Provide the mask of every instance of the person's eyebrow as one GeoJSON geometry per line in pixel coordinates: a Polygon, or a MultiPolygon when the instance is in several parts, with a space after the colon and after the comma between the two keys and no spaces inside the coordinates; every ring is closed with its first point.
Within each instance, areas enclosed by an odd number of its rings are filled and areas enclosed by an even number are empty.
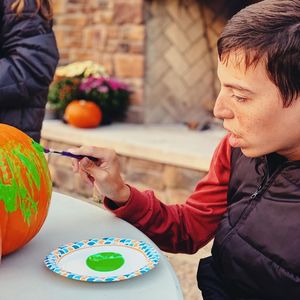
{"type": "Polygon", "coordinates": [[[252,94],[254,94],[254,92],[242,86],[235,84],[224,84],[224,87],[232,88],[233,89],[246,92],[252,94]]]}

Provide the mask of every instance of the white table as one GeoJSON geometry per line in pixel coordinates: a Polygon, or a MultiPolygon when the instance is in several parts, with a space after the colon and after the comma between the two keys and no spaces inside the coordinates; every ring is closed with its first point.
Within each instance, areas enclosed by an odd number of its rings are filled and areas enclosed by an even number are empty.
{"type": "Polygon", "coordinates": [[[46,268],[43,262],[44,257],[55,248],[68,242],[72,242],[90,238],[113,237],[124,237],[134,239],[144,240],[158,249],[144,234],[128,223],[115,217],[110,213],[92,204],[58,193],[53,193],[48,216],[41,230],[35,238],[20,250],[3,258],[0,267],[0,286],[1,300],[12,300],[19,299],[23,300],[50,299],[84,300],[105,299],[111,300],[118,299],[161,300],[170,299],[174,300],[183,298],[181,289],[174,271],[168,261],[161,252],[161,258],[158,266],[144,275],[127,280],[109,283],[92,283],[76,281],[57,275],[46,268]]]}

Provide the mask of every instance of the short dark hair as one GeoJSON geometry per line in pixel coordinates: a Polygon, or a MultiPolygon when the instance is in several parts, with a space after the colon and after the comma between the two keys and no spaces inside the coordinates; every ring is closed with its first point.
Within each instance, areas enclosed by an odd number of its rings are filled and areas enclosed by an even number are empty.
{"type": "Polygon", "coordinates": [[[246,68],[253,64],[257,64],[262,59],[266,59],[266,70],[271,81],[278,87],[283,99],[283,106],[288,107],[298,96],[300,92],[300,0],[265,0],[249,6],[245,8],[232,17],[226,26],[217,43],[219,59],[226,62],[229,56],[232,52],[242,50],[245,55],[245,60],[246,68]]]}

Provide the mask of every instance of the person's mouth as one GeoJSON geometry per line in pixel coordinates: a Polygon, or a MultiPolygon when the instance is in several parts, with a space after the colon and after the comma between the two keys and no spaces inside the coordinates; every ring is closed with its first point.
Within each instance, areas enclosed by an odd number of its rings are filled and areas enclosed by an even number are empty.
{"type": "Polygon", "coordinates": [[[229,142],[230,146],[236,148],[236,147],[240,147],[241,145],[241,136],[238,135],[234,133],[230,130],[226,128],[224,128],[228,131],[229,135],[229,142]]]}

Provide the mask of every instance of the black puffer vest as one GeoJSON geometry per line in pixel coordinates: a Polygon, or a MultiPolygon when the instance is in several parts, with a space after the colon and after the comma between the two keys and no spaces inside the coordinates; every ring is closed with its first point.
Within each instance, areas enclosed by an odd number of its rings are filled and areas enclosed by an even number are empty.
{"type": "Polygon", "coordinates": [[[263,158],[246,158],[239,149],[233,149],[231,160],[231,173],[228,197],[228,210],[221,222],[215,238],[212,251],[211,268],[216,272],[231,296],[230,299],[300,300],[300,161],[289,162],[275,153],[263,158]]]}

